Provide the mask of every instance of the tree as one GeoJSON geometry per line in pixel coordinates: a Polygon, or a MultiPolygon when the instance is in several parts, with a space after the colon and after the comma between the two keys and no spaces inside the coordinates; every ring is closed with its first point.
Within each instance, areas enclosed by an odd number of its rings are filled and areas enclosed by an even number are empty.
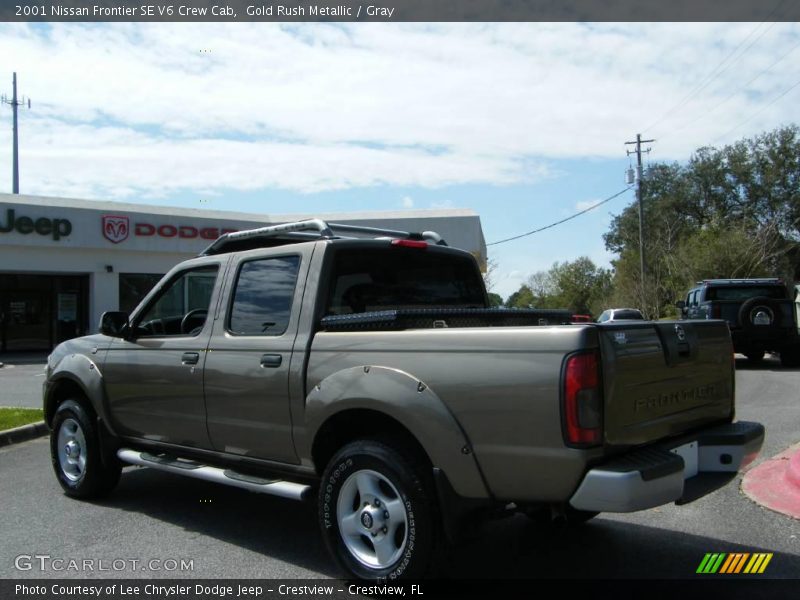
{"type": "Polygon", "coordinates": [[[523,284],[516,292],[512,293],[506,301],[505,306],[509,308],[529,308],[533,307],[533,295],[529,287],[523,284]]]}
{"type": "Polygon", "coordinates": [[[634,202],[614,218],[604,238],[607,248],[619,256],[613,262],[614,304],[637,306],[649,317],[656,318],[670,313],[672,303],[696,281],[707,277],[800,276],[800,129],[794,125],[719,148],[699,148],[686,164],[658,164],[648,169],[643,181],[644,242],[647,271],[643,282],[639,268],[638,208],[634,202]]]}
{"type": "Polygon", "coordinates": [[[506,306],[520,308],[566,308],[577,314],[595,314],[599,313],[610,294],[612,276],[610,271],[598,267],[587,257],[580,257],[573,262],[554,263],[550,270],[535,272],[506,302],[506,306]]]}
{"type": "Polygon", "coordinates": [[[498,294],[489,292],[488,295],[489,302],[489,306],[493,308],[503,306],[503,301],[502,297],[498,294]]]}

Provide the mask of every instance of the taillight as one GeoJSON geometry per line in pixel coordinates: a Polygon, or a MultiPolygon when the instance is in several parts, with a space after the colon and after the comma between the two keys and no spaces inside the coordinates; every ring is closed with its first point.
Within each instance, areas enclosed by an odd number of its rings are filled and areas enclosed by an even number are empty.
{"type": "Polygon", "coordinates": [[[428,243],[424,241],[411,240],[403,239],[395,239],[390,243],[394,246],[404,247],[408,248],[425,249],[428,247],[428,243]]]}
{"type": "Polygon", "coordinates": [[[599,368],[599,357],[596,351],[585,353],[575,354],[567,358],[564,370],[563,393],[563,409],[564,433],[566,441],[569,445],[586,447],[599,444],[602,436],[602,395],[599,368]]]}

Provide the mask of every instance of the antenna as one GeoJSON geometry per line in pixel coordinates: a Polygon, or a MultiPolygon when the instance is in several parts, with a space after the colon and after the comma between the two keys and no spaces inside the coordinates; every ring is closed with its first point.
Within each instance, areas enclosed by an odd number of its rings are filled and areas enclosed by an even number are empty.
{"type": "Polygon", "coordinates": [[[17,91],[17,75],[14,71],[12,83],[12,96],[10,99],[5,95],[0,96],[0,103],[11,105],[13,114],[13,143],[12,182],[12,194],[19,194],[19,168],[18,145],[18,106],[24,106],[27,102],[27,109],[31,108],[31,99],[23,97],[18,100],[17,91]]]}

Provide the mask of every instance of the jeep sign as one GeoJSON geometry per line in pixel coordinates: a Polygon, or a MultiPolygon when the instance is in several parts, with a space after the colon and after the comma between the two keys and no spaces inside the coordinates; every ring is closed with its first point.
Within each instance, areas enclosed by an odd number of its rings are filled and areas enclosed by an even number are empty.
{"type": "Polygon", "coordinates": [[[0,222],[0,233],[8,233],[15,231],[24,235],[34,233],[44,236],[51,236],[53,240],[57,241],[64,237],[69,236],[72,231],[72,225],[70,221],[66,219],[51,219],[46,217],[42,217],[35,219],[25,216],[16,217],[15,209],[7,209],[5,223],[0,222]]]}

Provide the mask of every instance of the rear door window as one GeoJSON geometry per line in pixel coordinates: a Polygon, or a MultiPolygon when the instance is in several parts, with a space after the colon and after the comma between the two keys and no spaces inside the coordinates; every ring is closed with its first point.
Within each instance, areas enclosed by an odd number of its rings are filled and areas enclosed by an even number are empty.
{"type": "Polygon", "coordinates": [[[284,334],[289,323],[300,262],[300,257],[295,255],[247,261],[241,265],[234,291],[227,330],[234,335],[253,336],[274,336],[284,334]]]}

